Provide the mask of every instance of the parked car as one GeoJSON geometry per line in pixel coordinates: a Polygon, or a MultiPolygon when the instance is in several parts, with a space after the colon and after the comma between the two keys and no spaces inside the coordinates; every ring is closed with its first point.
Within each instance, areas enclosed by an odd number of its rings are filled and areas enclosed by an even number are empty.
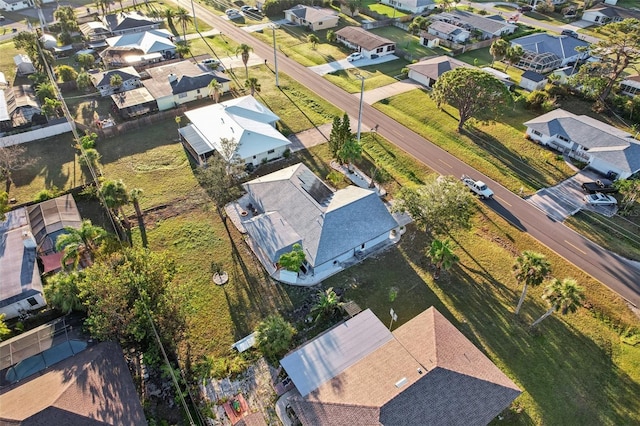
{"type": "Polygon", "coordinates": [[[362,53],[358,52],[355,52],[351,54],[347,57],[347,59],[350,63],[351,62],[362,59],[363,57],[362,53]]]}
{"type": "Polygon", "coordinates": [[[579,34],[576,32],[571,30],[565,29],[563,31],[562,29],[561,35],[569,36],[575,38],[579,38],[579,34]]]}
{"type": "Polygon", "coordinates": [[[609,206],[613,206],[617,205],[617,200],[613,196],[605,194],[599,193],[585,195],[584,200],[589,204],[596,205],[609,206]]]}
{"type": "Polygon", "coordinates": [[[205,65],[210,68],[216,68],[220,65],[220,61],[217,60],[212,58],[208,58],[201,61],[201,64],[205,65]]]}
{"type": "Polygon", "coordinates": [[[472,192],[481,198],[484,199],[492,198],[494,194],[492,190],[483,182],[478,180],[478,181],[464,174],[461,178],[462,183],[467,186],[470,190],[472,192]]]}
{"type": "Polygon", "coordinates": [[[6,19],[4,15],[0,15],[0,21],[5,21],[6,19]]]}
{"type": "Polygon", "coordinates": [[[612,185],[611,181],[605,180],[597,180],[594,182],[586,182],[581,185],[583,190],[589,194],[593,194],[597,192],[604,193],[615,193],[619,191],[612,185]]]}
{"type": "Polygon", "coordinates": [[[225,10],[225,12],[226,15],[231,18],[232,17],[240,16],[241,14],[240,10],[236,9],[229,9],[225,10]]]}
{"type": "Polygon", "coordinates": [[[525,5],[517,8],[518,12],[529,12],[533,10],[532,6],[525,5]]]}

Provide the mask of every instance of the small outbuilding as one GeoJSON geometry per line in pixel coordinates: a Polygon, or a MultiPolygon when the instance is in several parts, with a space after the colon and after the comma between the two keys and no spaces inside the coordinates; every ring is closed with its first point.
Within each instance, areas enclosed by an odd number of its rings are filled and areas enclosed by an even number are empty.
{"type": "Polygon", "coordinates": [[[529,91],[542,90],[548,82],[548,78],[543,75],[532,71],[525,71],[521,77],[520,86],[522,88],[529,91]]]}
{"type": "Polygon", "coordinates": [[[21,76],[28,75],[32,74],[36,72],[36,70],[31,60],[27,55],[23,54],[19,54],[14,57],[14,62],[17,68],[17,74],[21,76]]]}

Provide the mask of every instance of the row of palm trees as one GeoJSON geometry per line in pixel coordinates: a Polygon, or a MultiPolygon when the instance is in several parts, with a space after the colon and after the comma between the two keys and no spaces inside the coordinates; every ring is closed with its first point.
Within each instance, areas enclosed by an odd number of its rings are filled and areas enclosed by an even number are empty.
{"type": "MultiPolygon", "coordinates": [[[[543,293],[542,297],[550,308],[539,318],[531,324],[532,328],[537,326],[540,322],[558,310],[564,315],[570,312],[575,312],[585,299],[584,289],[577,284],[576,280],[569,278],[562,279],[552,278],[543,293]]],[[[516,258],[513,268],[515,278],[523,287],[522,292],[515,310],[515,316],[519,315],[529,287],[535,287],[540,285],[548,279],[551,273],[551,265],[543,254],[527,250],[516,258]]],[[[434,279],[439,279],[442,270],[447,270],[460,260],[454,252],[449,239],[444,240],[434,239],[426,254],[435,265],[434,279]]]]}

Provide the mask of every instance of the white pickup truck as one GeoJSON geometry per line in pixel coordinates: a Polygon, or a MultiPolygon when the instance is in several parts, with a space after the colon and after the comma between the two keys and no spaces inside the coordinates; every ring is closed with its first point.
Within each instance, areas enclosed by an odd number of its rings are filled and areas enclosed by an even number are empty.
{"type": "Polygon", "coordinates": [[[493,197],[493,192],[485,183],[481,181],[477,181],[466,175],[461,176],[461,180],[470,190],[481,198],[484,199],[493,197]]]}

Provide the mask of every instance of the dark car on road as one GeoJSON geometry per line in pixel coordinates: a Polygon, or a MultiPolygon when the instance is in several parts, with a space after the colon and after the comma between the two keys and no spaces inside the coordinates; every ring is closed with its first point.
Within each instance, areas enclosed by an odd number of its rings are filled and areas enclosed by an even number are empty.
{"type": "Polygon", "coordinates": [[[619,191],[613,186],[612,182],[605,180],[597,180],[594,182],[586,182],[581,185],[583,190],[589,194],[593,194],[598,192],[601,193],[615,193],[619,191]]]}
{"type": "Polygon", "coordinates": [[[517,8],[518,12],[529,12],[533,10],[533,7],[531,6],[526,5],[517,8]]]}

